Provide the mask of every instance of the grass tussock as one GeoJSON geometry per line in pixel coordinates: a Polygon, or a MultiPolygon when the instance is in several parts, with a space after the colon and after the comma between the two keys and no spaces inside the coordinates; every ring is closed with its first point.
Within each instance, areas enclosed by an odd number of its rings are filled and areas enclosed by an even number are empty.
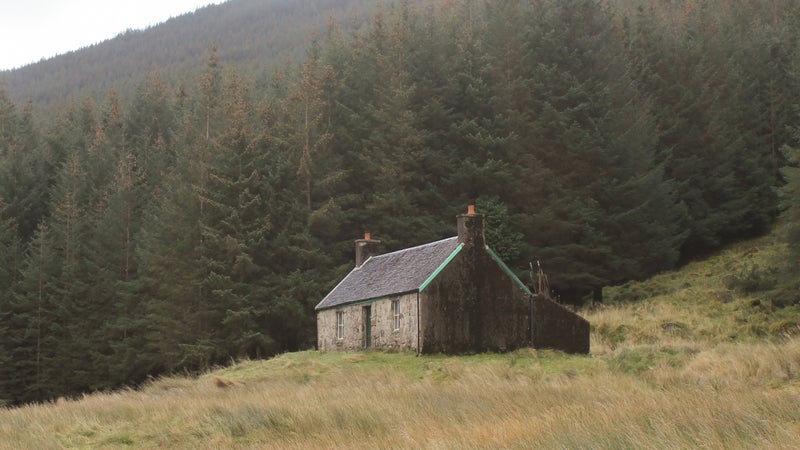
{"type": "Polygon", "coordinates": [[[78,400],[0,410],[0,448],[558,448],[798,448],[800,444],[800,315],[795,307],[777,308],[756,292],[731,287],[730,273],[746,275],[734,261],[747,253],[748,264],[766,267],[774,249],[757,240],[677,272],[607,290],[608,304],[582,311],[592,324],[592,355],[584,356],[565,355],[555,351],[523,349],[504,355],[416,356],[405,353],[328,353],[304,352],[282,355],[267,361],[248,361],[195,378],[175,377],[153,380],[140,389],[90,395],[78,400]]]}

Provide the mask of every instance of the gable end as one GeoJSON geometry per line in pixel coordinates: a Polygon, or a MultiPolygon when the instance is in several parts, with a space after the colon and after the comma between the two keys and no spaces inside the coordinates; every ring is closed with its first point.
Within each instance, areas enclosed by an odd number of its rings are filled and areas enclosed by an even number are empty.
{"type": "Polygon", "coordinates": [[[463,242],[456,247],[456,248],[442,263],[439,267],[434,270],[428,278],[421,284],[419,288],[419,292],[423,292],[424,290],[441,272],[460,252],[464,246],[463,242]]]}
{"type": "Polygon", "coordinates": [[[487,246],[486,249],[489,254],[492,258],[503,270],[506,274],[510,276],[515,283],[529,296],[533,296],[533,294],[530,290],[511,270],[499,257],[493,250],[487,246]]]}

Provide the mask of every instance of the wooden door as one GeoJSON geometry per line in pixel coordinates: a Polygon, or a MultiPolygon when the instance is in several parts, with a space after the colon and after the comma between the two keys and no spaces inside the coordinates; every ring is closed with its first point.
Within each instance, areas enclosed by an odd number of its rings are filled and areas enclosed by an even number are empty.
{"type": "Polygon", "coordinates": [[[367,305],[363,307],[363,318],[364,328],[363,326],[364,334],[364,348],[368,350],[371,346],[371,305],[367,305]]]}

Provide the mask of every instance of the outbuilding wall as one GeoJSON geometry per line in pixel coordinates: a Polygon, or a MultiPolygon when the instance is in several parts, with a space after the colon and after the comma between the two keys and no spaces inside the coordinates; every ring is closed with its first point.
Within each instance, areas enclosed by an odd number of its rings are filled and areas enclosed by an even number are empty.
{"type": "Polygon", "coordinates": [[[590,323],[580,316],[553,301],[541,296],[537,296],[533,300],[534,347],[539,348],[545,347],[557,349],[570,353],[589,353],[590,347],[590,323]]]}

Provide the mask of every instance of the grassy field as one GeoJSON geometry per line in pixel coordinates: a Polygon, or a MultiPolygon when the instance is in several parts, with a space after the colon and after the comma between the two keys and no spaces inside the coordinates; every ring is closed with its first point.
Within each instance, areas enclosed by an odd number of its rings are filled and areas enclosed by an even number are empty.
{"type": "Polygon", "coordinates": [[[780,249],[765,238],[739,245],[708,259],[651,279],[606,290],[607,304],[580,311],[592,324],[592,350],[590,356],[572,356],[550,351],[521,350],[504,355],[423,356],[401,353],[291,353],[266,361],[248,361],[194,378],[176,377],[155,380],[138,390],[89,395],[81,399],[0,411],[0,448],[568,448],[800,448],[800,308],[776,308],[759,295],[758,283],[769,276],[769,266],[780,260],[780,249]]]}

